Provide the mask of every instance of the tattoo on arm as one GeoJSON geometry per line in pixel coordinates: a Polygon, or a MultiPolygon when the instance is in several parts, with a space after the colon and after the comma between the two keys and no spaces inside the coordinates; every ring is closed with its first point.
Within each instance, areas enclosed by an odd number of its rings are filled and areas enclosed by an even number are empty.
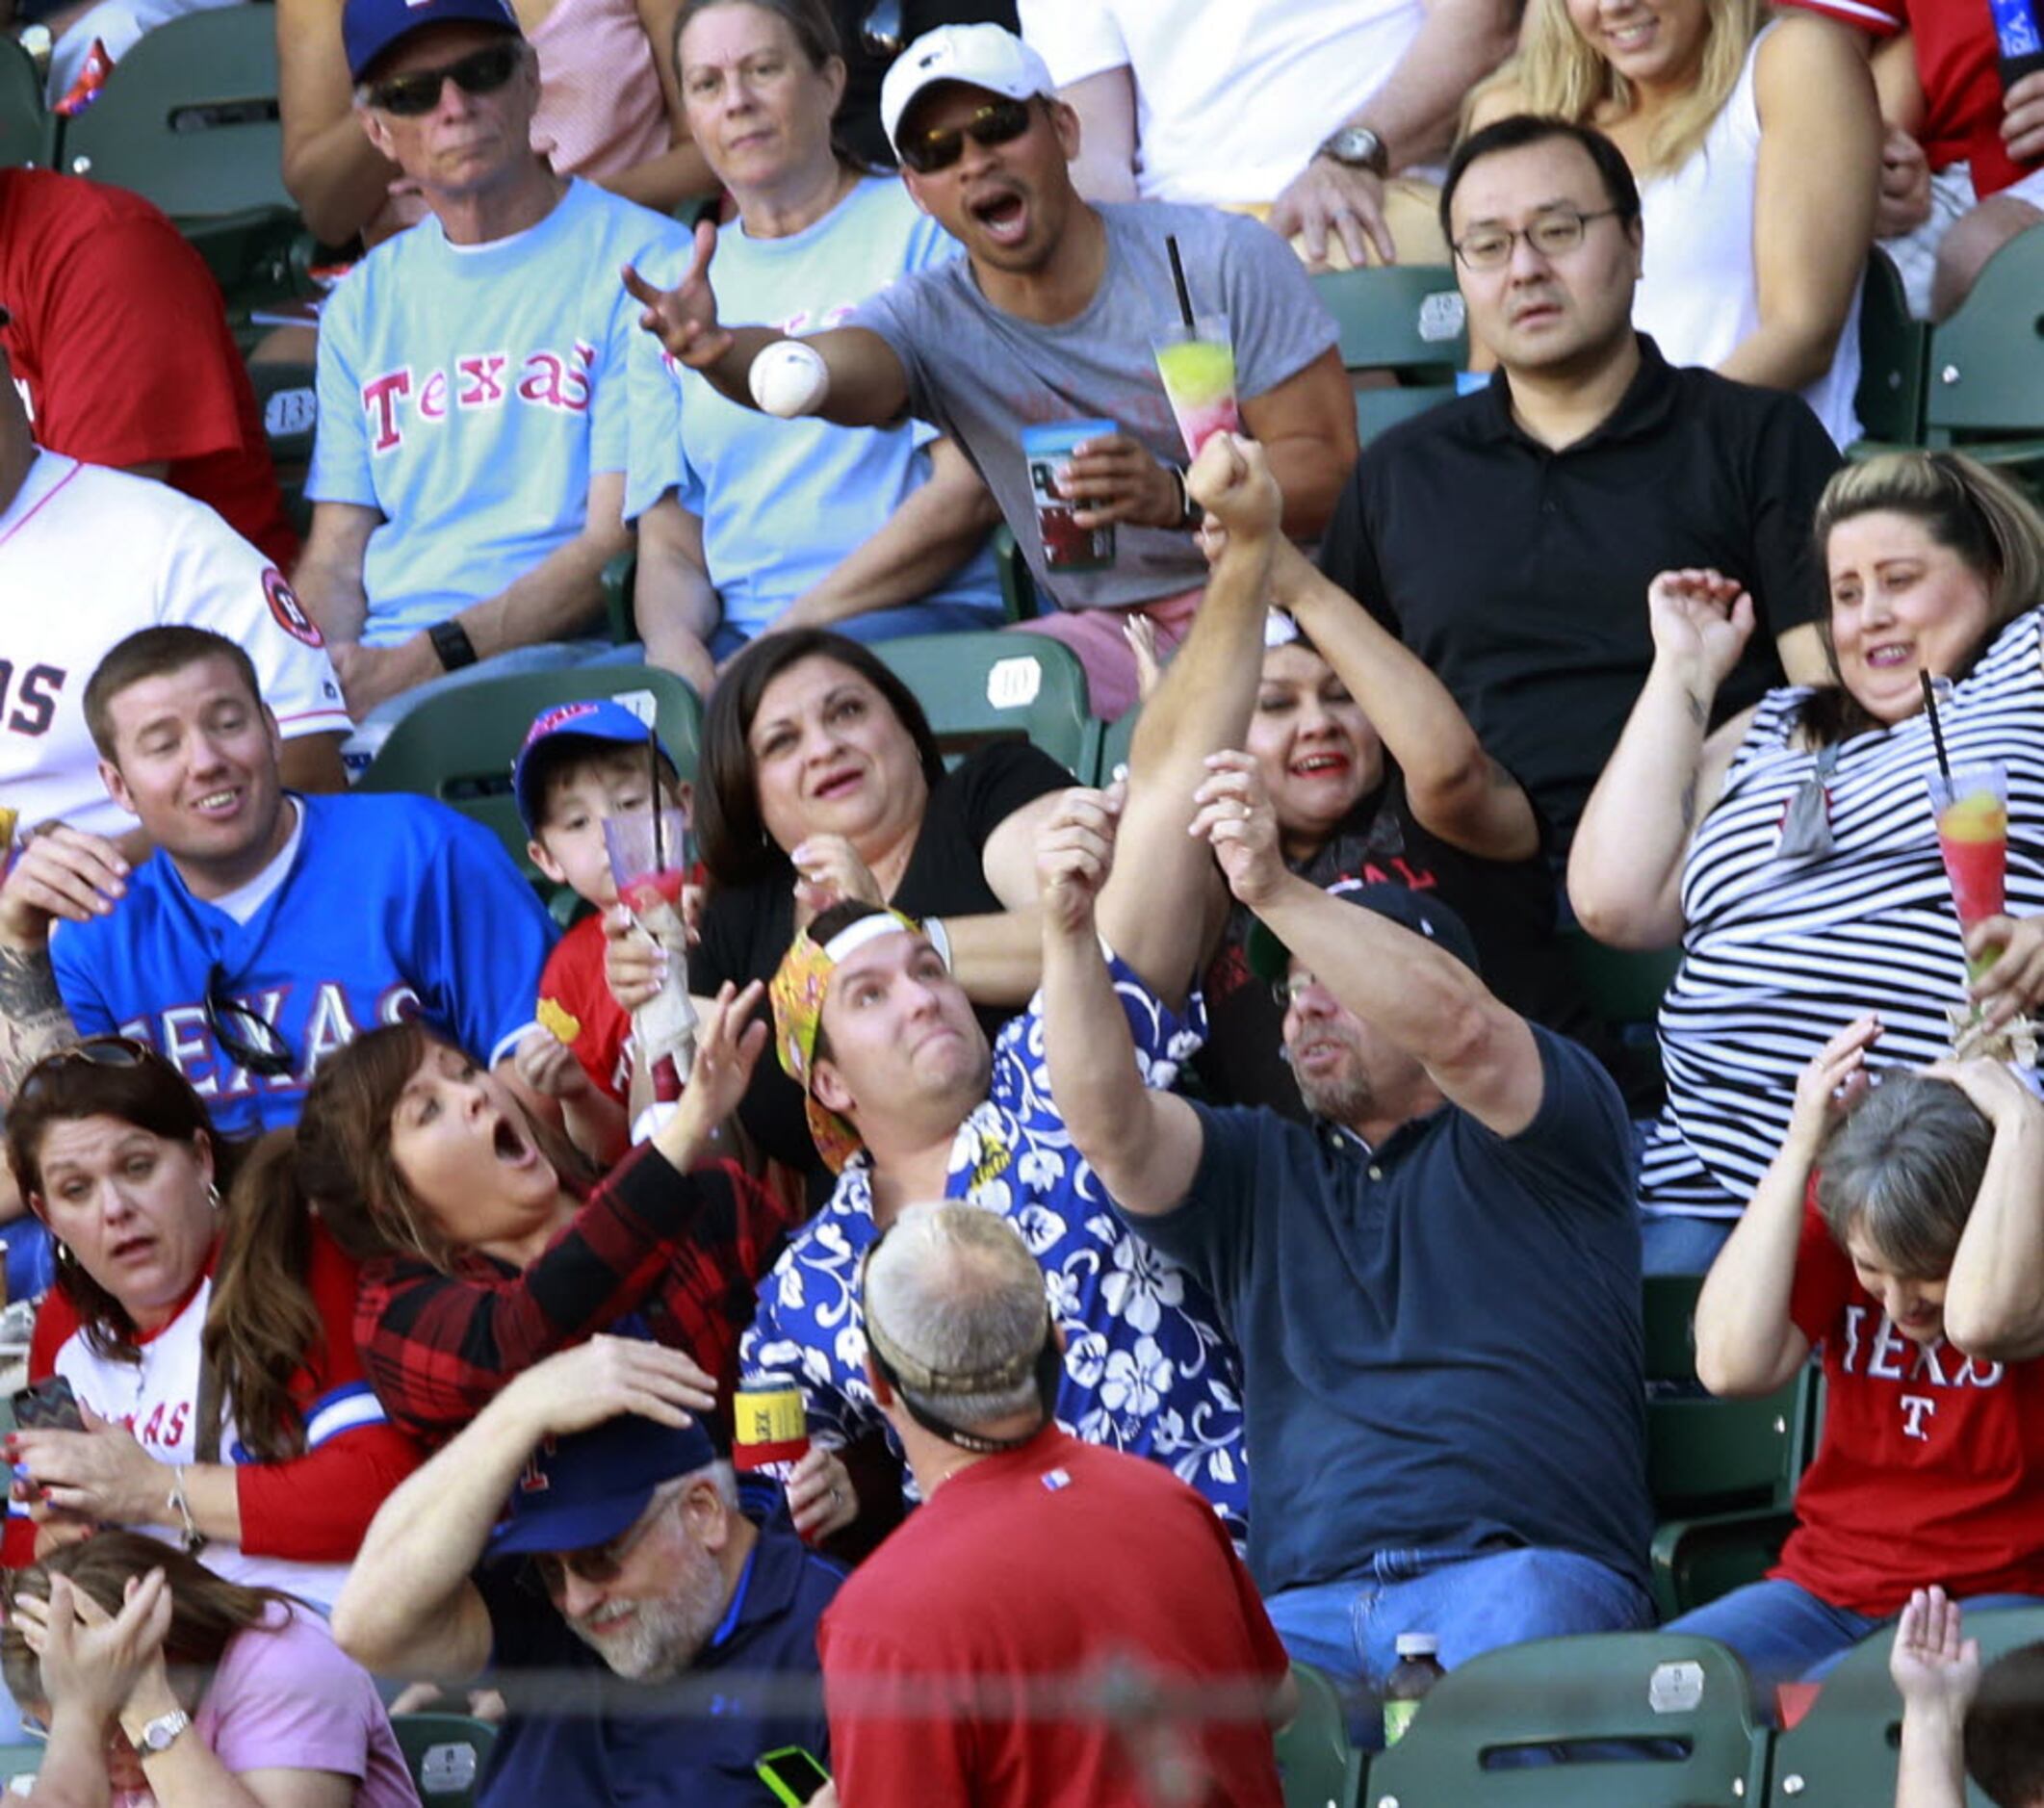
{"type": "Polygon", "coordinates": [[[1708,700],[1692,691],[1686,691],[1685,696],[1693,724],[1700,730],[1707,729],[1709,717],[1708,700]]]}
{"type": "Polygon", "coordinates": [[[1696,777],[1693,774],[1685,785],[1680,797],[1679,806],[1682,827],[1686,835],[1695,826],[1698,786],[1696,777]]]}
{"type": "Polygon", "coordinates": [[[23,949],[0,947],[0,1091],[10,1101],[24,1075],[41,1058],[79,1040],[63,1001],[46,948],[23,949]]]}

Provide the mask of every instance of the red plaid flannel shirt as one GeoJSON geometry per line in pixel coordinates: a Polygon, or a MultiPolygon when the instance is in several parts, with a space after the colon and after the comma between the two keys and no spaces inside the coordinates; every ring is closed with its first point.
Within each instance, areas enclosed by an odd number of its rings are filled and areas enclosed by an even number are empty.
{"type": "Polygon", "coordinates": [[[739,1336],[754,1316],[756,1289],[793,1223],[783,1204],[733,1164],[721,1162],[682,1175],[649,1144],[632,1152],[598,1184],[574,1219],[523,1272],[480,1252],[463,1252],[449,1274],[412,1256],[384,1258],[364,1265],[353,1329],[365,1370],[393,1425],[433,1449],[450,1439],[509,1381],[529,1366],[636,1313],[660,1343],[687,1351],[719,1383],[726,1404],[736,1376],[739,1336]]]}

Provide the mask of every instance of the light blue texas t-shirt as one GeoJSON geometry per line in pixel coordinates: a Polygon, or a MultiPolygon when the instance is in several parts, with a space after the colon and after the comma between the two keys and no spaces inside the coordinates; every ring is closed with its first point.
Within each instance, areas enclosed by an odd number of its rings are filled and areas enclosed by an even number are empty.
{"type": "MultiPolygon", "coordinates": [[[[633,348],[631,449],[624,514],[634,520],[670,489],[703,522],[706,561],[729,624],[750,637],[881,528],[907,496],[927,479],[933,428],[920,421],[887,429],[840,427],[815,419],[779,420],[728,401],[696,374],[672,364],[650,335],[640,333],[633,348]]],[[[763,323],[796,335],[835,326],[857,303],[903,274],[946,262],[958,253],[958,244],[915,208],[898,179],[867,176],[820,220],[786,239],[752,239],[737,220],[722,226],[710,274],[722,321],[763,323]]],[[[999,582],[991,552],[984,548],[927,593],[928,599],[1000,609],[999,582]]],[[[658,276],[671,286],[686,268],[686,259],[658,276]]]]}
{"type": "Polygon", "coordinates": [[[322,314],[318,373],[319,429],[305,493],[313,500],[375,507],[386,517],[370,538],[363,571],[370,608],[364,643],[390,645],[500,591],[582,530],[591,475],[624,471],[627,452],[627,360],[639,311],[618,276],[625,262],[669,266],[689,243],[679,223],[576,179],[544,220],[524,232],[479,246],[454,246],[432,217],[376,247],[335,289],[322,314]]]}

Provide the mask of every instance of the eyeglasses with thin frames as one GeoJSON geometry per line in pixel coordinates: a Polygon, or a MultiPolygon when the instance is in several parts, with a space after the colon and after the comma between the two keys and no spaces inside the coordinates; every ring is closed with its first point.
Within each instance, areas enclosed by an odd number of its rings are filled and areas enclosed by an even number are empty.
{"type": "Polygon", "coordinates": [[[133,1069],[159,1057],[145,1045],[120,1036],[99,1036],[76,1043],[45,1056],[27,1072],[16,1092],[17,1103],[30,1103],[60,1071],[79,1063],[109,1069],[133,1069]]]}
{"type": "Polygon", "coordinates": [[[1467,270],[1483,271],[1500,269],[1510,262],[1517,243],[1522,238],[1544,258],[1560,258],[1581,245],[1590,221],[1618,215],[1617,207],[1586,212],[1569,208],[1541,213],[1525,228],[1514,229],[1498,225],[1479,225],[1452,244],[1453,252],[1467,270]]]}
{"type": "Polygon", "coordinates": [[[963,154],[965,138],[969,135],[983,149],[1014,142],[1027,132],[1031,123],[1031,102],[1000,98],[982,107],[959,126],[934,129],[905,137],[897,147],[902,164],[918,174],[935,173],[958,164],[963,154]]]}
{"type": "Polygon", "coordinates": [[[413,117],[425,116],[439,103],[445,82],[452,79],[467,95],[478,96],[496,92],[507,85],[521,64],[524,48],[522,40],[508,39],[503,43],[487,45],[447,65],[400,74],[363,85],[360,91],[369,106],[399,116],[413,117]]]}

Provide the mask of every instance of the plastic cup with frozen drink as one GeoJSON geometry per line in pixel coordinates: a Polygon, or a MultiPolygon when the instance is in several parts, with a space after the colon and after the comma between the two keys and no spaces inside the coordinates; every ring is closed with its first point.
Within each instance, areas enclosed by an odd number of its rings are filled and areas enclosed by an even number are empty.
{"type": "MultiPolygon", "coordinates": [[[[605,841],[619,898],[632,913],[638,925],[668,956],[668,980],[663,992],[634,1012],[634,1031],[641,1047],[691,1046],[695,1017],[688,998],[686,979],[686,942],[682,897],[692,861],[687,814],[680,808],[666,807],[607,817],[604,822],[605,841]]],[[[655,1098],[670,1101],[678,1097],[686,1075],[678,1058],[671,1053],[656,1060],[653,1072],[655,1098]]]]}
{"type": "MultiPolygon", "coordinates": [[[[2008,823],[2005,769],[1997,762],[1928,775],[1928,784],[1934,813],[1941,855],[1953,891],[1962,930],[2005,911],[2008,823]]],[[[1976,982],[1994,962],[1998,949],[1978,959],[1968,958],[1968,980],[1976,982]]]]}
{"type": "Polygon", "coordinates": [[[1075,520],[1076,504],[1062,493],[1059,475],[1078,446],[1090,440],[1111,437],[1121,431],[1116,422],[1087,418],[1028,426],[1022,430],[1021,440],[1036,508],[1045,566],[1051,571],[1100,569],[1115,563],[1116,538],[1112,522],[1089,529],[1075,520]]]}
{"type": "Polygon", "coordinates": [[[1206,440],[1219,431],[1234,432],[1240,426],[1235,389],[1235,364],[1228,316],[1197,316],[1189,325],[1180,320],[1159,329],[1153,337],[1154,359],[1189,457],[1196,457],[1206,440]]]}

